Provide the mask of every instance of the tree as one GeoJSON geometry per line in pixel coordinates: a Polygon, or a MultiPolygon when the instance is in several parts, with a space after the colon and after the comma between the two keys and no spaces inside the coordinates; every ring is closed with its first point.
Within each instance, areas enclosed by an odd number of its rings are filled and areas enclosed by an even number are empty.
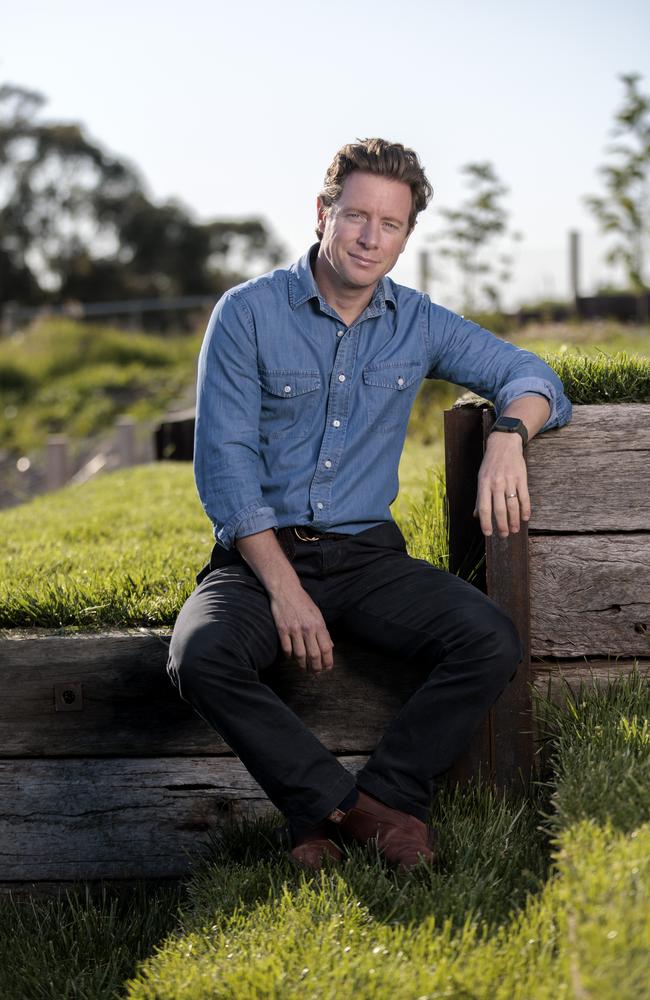
{"type": "Polygon", "coordinates": [[[14,300],[33,305],[56,298],[89,300],[193,294],[219,294],[253,268],[263,270],[277,263],[284,251],[260,218],[199,222],[178,202],[155,204],[148,196],[138,169],[108,153],[76,124],[41,121],[40,114],[45,101],[41,94],[11,85],[0,86],[0,302],[14,300]]]}
{"type": "Polygon", "coordinates": [[[622,264],[631,290],[639,296],[648,290],[647,255],[650,239],[650,95],[642,94],[639,89],[640,73],[620,75],[625,91],[622,105],[615,114],[615,123],[611,131],[615,141],[606,148],[612,160],[598,169],[606,188],[603,196],[586,196],[585,202],[596,218],[602,231],[613,239],[606,258],[611,264],[622,264]]]}
{"type": "Polygon", "coordinates": [[[438,242],[440,255],[452,261],[460,272],[463,309],[470,312],[486,301],[493,310],[501,310],[501,290],[511,277],[512,255],[503,249],[503,239],[518,240],[521,234],[508,232],[508,212],[502,203],[509,189],[501,183],[492,164],[486,161],[465,164],[460,171],[466,176],[469,195],[458,209],[442,209],[441,214],[447,223],[443,231],[433,238],[438,242]]]}

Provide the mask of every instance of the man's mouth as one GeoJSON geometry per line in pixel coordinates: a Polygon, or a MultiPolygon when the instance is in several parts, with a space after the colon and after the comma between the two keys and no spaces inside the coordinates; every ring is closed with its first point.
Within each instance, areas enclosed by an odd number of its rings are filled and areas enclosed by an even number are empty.
{"type": "Polygon", "coordinates": [[[362,264],[369,265],[376,265],[380,262],[374,260],[363,257],[362,256],[350,253],[350,256],[357,261],[362,264]]]}

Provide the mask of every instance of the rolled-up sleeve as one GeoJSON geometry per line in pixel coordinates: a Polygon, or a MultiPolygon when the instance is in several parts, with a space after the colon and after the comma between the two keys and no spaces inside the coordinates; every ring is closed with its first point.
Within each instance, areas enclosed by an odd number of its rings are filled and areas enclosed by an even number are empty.
{"type": "Polygon", "coordinates": [[[542,395],[550,403],[550,416],[541,431],[565,425],[572,416],[572,406],[565,394],[561,380],[549,365],[536,355],[500,339],[477,324],[431,303],[426,319],[425,330],[428,340],[430,363],[428,377],[444,379],[467,388],[493,402],[498,416],[515,399],[528,395],[542,395]]]}
{"type": "Polygon", "coordinates": [[[199,356],[194,457],[194,469],[197,487],[203,507],[214,526],[215,537],[226,548],[231,548],[236,538],[278,526],[275,510],[264,502],[259,480],[259,422],[261,401],[254,322],[246,303],[235,295],[226,294],[217,305],[210,320],[199,356]]]}

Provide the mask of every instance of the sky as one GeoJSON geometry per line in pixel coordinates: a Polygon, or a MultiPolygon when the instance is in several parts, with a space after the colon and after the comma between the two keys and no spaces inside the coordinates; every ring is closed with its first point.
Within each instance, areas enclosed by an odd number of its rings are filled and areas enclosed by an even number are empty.
{"type": "MultiPolygon", "coordinates": [[[[115,154],[137,164],[155,200],[178,199],[199,218],[263,215],[287,248],[286,263],[299,257],[313,241],[315,199],[335,150],[358,137],[381,136],[416,149],[436,192],[391,276],[405,284],[418,286],[418,253],[441,227],[440,208],[456,208],[465,195],[460,167],[469,162],[490,160],[509,191],[506,201],[512,227],[522,233],[506,304],[569,295],[567,233],[574,228],[582,234],[581,290],[585,295],[612,275],[603,259],[606,246],[581,199],[602,189],[598,175],[615,112],[623,97],[620,73],[641,72],[643,91],[650,91],[650,4],[645,0],[546,0],[455,0],[293,0],[185,1],[113,0],[108,5],[86,0],[3,2],[0,38],[0,80],[39,90],[47,97],[47,118],[84,123],[90,135],[115,154]]],[[[433,279],[431,295],[447,306],[458,307],[458,289],[450,271],[433,279]]]]}

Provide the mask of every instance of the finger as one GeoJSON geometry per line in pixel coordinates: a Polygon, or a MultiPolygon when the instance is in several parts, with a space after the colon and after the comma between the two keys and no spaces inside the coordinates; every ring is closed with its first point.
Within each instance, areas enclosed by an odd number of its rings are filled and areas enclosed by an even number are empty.
{"type": "Polygon", "coordinates": [[[328,631],[325,627],[317,636],[320,649],[322,666],[324,671],[330,671],[333,667],[333,652],[334,646],[328,631]]]}
{"type": "Polygon", "coordinates": [[[479,518],[481,529],[484,535],[488,536],[492,535],[493,528],[492,515],[492,497],[491,492],[487,486],[479,483],[475,513],[479,518]]]}
{"type": "Polygon", "coordinates": [[[520,529],[520,506],[518,494],[515,487],[509,486],[506,492],[506,507],[508,519],[509,529],[512,533],[518,533],[520,529]]]}
{"type": "Polygon", "coordinates": [[[531,516],[531,504],[527,484],[525,481],[519,483],[518,488],[519,503],[522,521],[527,522],[531,516]]]}
{"type": "Polygon", "coordinates": [[[293,650],[291,638],[287,630],[278,629],[278,634],[283,655],[287,658],[291,658],[293,654],[293,650]]]}
{"type": "Polygon", "coordinates": [[[306,650],[302,635],[299,631],[291,635],[292,643],[292,655],[298,666],[301,670],[306,670],[306,665],[307,661],[306,650]]]}
{"type": "Polygon", "coordinates": [[[509,533],[509,521],[505,493],[503,487],[496,489],[492,496],[493,513],[496,526],[499,537],[506,537],[509,533]]]}
{"type": "Polygon", "coordinates": [[[312,633],[306,633],[304,636],[304,644],[306,652],[306,661],[308,671],[315,674],[319,674],[323,668],[322,663],[320,647],[315,635],[312,633]]]}

